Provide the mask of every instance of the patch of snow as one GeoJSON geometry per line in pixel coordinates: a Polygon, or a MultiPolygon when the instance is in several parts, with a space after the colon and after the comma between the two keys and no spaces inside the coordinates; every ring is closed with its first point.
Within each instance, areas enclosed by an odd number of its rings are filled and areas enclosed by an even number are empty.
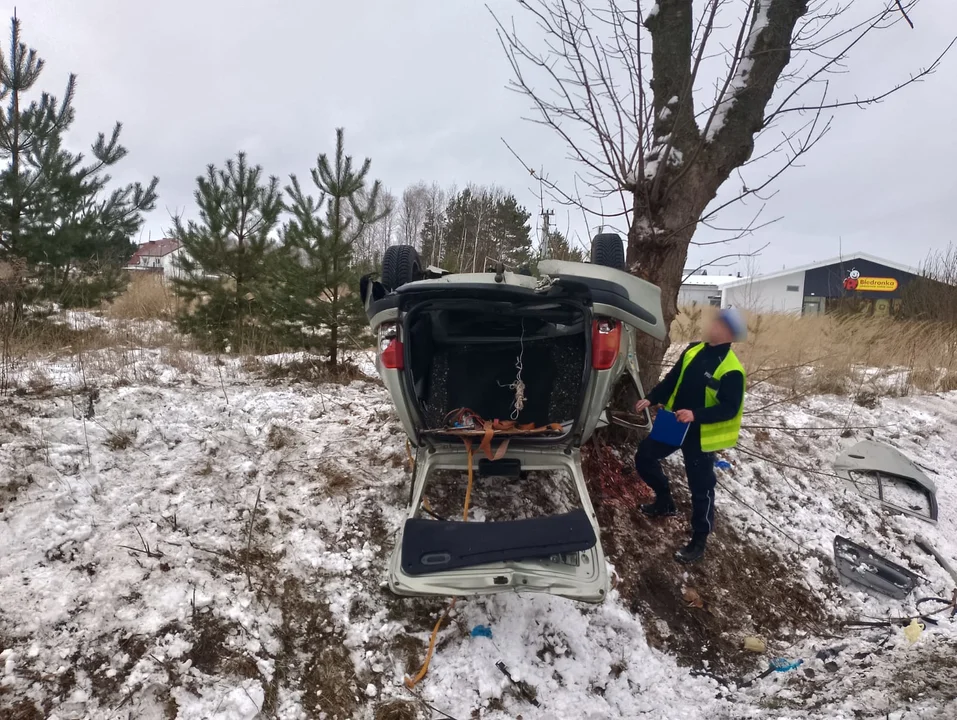
{"type": "MultiPolygon", "coordinates": [[[[0,628],[0,711],[7,697],[50,701],[49,717],[120,717],[110,710],[128,697],[123,717],[162,718],[171,699],[180,718],[251,719],[263,715],[267,689],[277,676],[285,629],[280,602],[267,597],[224,557],[246,547],[275,557],[275,573],[306,588],[307,598],[329,613],[315,620],[346,653],[355,677],[343,691],[358,699],[357,718],[372,719],[374,703],[410,698],[402,683],[407,671],[389,645],[401,634],[426,644],[434,619],[410,608],[442,608],[444,601],[397,601],[381,588],[395,532],[403,521],[409,477],[404,465],[405,441],[386,391],[377,383],[359,381],[346,385],[266,384],[244,369],[242,358],[193,357],[189,369],[165,364],[162,348],[131,354],[135,369],[120,386],[102,384],[93,417],[85,418],[70,395],[20,396],[0,404],[0,628]],[[224,624],[223,652],[244,660],[241,674],[203,664],[190,631],[197,617],[224,624]],[[118,697],[101,699],[95,692],[94,678],[115,678],[118,697]],[[113,433],[136,430],[129,448],[106,447],[113,433]],[[82,663],[68,692],[59,691],[59,681],[76,662],[82,663]]],[[[789,639],[767,638],[772,654],[805,659],[801,670],[771,675],[749,688],[724,687],[718,680],[694,674],[648,644],[641,621],[614,590],[604,605],[588,606],[539,594],[459,598],[455,621],[440,633],[439,648],[419,689],[428,702],[455,717],[597,718],[843,718],[901,713],[900,717],[953,718],[957,702],[922,696],[916,684],[910,701],[897,700],[887,687],[953,653],[957,625],[943,620],[911,644],[900,629],[870,632],[799,627],[789,639]],[[519,700],[497,662],[537,689],[541,710],[519,700]],[[816,653],[839,642],[822,636],[840,632],[849,647],[827,666],[816,653]],[[458,629],[491,626],[493,638],[469,637],[458,629]]],[[[742,537],[784,556],[842,619],[898,616],[914,612],[913,598],[900,602],[833,584],[832,542],[835,534],[848,535],[927,578],[914,596],[948,596],[954,583],[932,558],[914,547],[913,536],[925,534],[946,557],[957,558],[957,394],[885,398],[874,408],[860,408],[847,398],[825,396],[769,406],[781,393],[761,385],[748,392],[746,424],[790,428],[792,432],[744,430],[741,450],[723,454],[733,467],[719,474],[718,521],[733,524],[742,537]],[[927,467],[938,486],[939,526],[886,512],[827,473],[837,452],[864,438],[887,442],[927,467]],[[788,468],[746,454],[749,450],[796,467],[788,468]]],[[[75,395],[91,378],[66,357],[34,366],[75,395]]],[[[274,697],[277,718],[306,718],[304,687],[281,679],[274,697]]],[[[356,353],[354,360],[372,369],[372,353],[356,353]]],[[[262,359],[268,363],[289,362],[286,354],[262,359]]]]}
{"type": "Polygon", "coordinates": [[[731,109],[740,92],[746,87],[749,75],[754,65],[753,52],[757,41],[761,33],[767,27],[769,20],[768,11],[772,0],[755,0],[755,17],[739,62],[733,76],[718,101],[714,113],[706,138],[710,142],[724,126],[731,109]]]}

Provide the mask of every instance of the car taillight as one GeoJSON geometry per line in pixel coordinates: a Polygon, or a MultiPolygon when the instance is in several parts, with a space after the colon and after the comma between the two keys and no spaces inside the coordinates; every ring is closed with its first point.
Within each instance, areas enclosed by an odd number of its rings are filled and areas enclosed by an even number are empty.
{"type": "Polygon", "coordinates": [[[404,348],[398,334],[398,328],[394,324],[380,327],[379,338],[379,350],[380,356],[383,366],[387,369],[403,370],[404,366],[404,348]]]}
{"type": "Polygon", "coordinates": [[[614,365],[618,355],[620,345],[621,327],[616,321],[608,319],[598,319],[593,322],[592,343],[592,365],[594,370],[608,370],[614,365]]]}

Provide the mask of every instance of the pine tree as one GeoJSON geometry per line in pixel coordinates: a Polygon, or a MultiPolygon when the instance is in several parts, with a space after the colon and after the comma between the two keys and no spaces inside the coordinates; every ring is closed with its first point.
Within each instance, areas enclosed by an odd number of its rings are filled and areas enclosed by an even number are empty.
{"type": "Polygon", "coordinates": [[[478,211],[478,204],[473,193],[473,189],[469,187],[449,199],[445,212],[445,221],[443,225],[443,235],[439,266],[454,273],[471,271],[471,251],[470,238],[475,235],[478,211]]]}
{"type": "Polygon", "coordinates": [[[283,244],[287,257],[296,259],[284,273],[287,289],[284,325],[298,333],[298,343],[307,347],[319,347],[327,352],[332,369],[338,366],[343,332],[356,331],[365,325],[361,303],[355,290],[358,280],[356,243],[370,227],[388,214],[390,209],[382,200],[379,180],[367,188],[367,178],[372,162],[367,158],[357,171],[353,166],[353,158],[344,153],[344,132],[339,128],[336,133],[336,151],[332,160],[325,154],[320,155],[310,176],[320,195],[316,198],[306,193],[295,174],[286,190],[293,216],[283,230],[283,244]]]}
{"type": "Polygon", "coordinates": [[[549,234],[548,244],[546,253],[547,257],[558,260],[578,262],[586,262],[586,256],[583,250],[571,247],[567,239],[562,232],[552,230],[549,234]]]}
{"type": "Polygon", "coordinates": [[[509,194],[499,198],[495,206],[492,236],[492,246],[489,251],[489,255],[498,259],[513,268],[521,267],[530,261],[532,254],[531,232],[528,223],[531,215],[524,207],[520,206],[514,195],[509,194]]]}
{"type": "Polygon", "coordinates": [[[509,268],[519,268],[531,259],[532,245],[528,222],[530,215],[517,201],[515,197],[496,188],[471,186],[459,193],[452,194],[440,218],[427,213],[422,229],[423,249],[428,262],[435,262],[432,258],[437,256],[439,266],[451,272],[481,272],[488,264],[488,260],[503,261],[509,268]]]}
{"type": "Polygon", "coordinates": [[[20,276],[6,299],[12,303],[15,324],[22,320],[24,304],[42,297],[52,297],[63,303],[91,305],[114,296],[125,286],[126,276],[120,271],[135,249],[130,239],[142,226],[143,214],[155,207],[157,178],[145,186],[136,183],[105,193],[111,179],[105,171],[125,157],[128,151],[119,142],[122,125],[117,122],[109,139],[102,133],[91,147],[91,160],[63,148],[63,137],[73,122],[76,78],[71,74],[61,101],[44,91],[38,100],[29,101],[27,96],[41,77],[45,62],[21,41],[19,20],[15,17],[11,20],[11,45],[7,57],[0,56],[0,102],[6,101],[6,106],[0,113],[0,158],[5,164],[0,170],[0,260],[19,269],[20,276]]]}
{"type": "Polygon", "coordinates": [[[205,176],[198,177],[194,196],[199,210],[199,221],[175,219],[172,236],[183,244],[184,253],[178,258],[180,274],[172,279],[174,290],[185,302],[185,309],[178,318],[181,329],[203,339],[212,347],[222,349],[227,344],[238,351],[257,347],[266,340],[269,331],[267,319],[274,311],[274,291],[279,269],[278,245],[274,236],[283,206],[278,180],[275,176],[264,179],[261,165],[249,166],[245,152],[239,152],[236,158],[227,160],[224,170],[209,164],[205,176]]]}

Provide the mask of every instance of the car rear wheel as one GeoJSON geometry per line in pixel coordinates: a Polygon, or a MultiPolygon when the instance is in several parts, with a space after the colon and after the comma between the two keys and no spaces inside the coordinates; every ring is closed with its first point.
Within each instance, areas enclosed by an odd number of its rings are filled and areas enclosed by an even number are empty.
{"type": "Polygon", "coordinates": [[[591,255],[591,260],[594,264],[625,271],[625,258],[622,238],[616,233],[603,233],[595,236],[592,242],[591,255]]]}
{"type": "Polygon", "coordinates": [[[387,248],[383,258],[382,275],[381,283],[391,290],[395,290],[404,285],[422,278],[422,265],[420,257],[416,249],[410,245],[395,245],[387,248]]]}

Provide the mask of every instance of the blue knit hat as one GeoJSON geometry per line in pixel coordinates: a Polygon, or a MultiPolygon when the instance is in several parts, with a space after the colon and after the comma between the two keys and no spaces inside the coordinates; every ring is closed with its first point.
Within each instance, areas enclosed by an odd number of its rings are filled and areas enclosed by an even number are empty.
{"type": "Polygon", "coordinates": [[[744,341],[747,337],[747,325],[746,321],[739,311],[731,306],[720,311],[719,317],[726,325],[731,330],[734,341],[739,342],[744,341]]]}

